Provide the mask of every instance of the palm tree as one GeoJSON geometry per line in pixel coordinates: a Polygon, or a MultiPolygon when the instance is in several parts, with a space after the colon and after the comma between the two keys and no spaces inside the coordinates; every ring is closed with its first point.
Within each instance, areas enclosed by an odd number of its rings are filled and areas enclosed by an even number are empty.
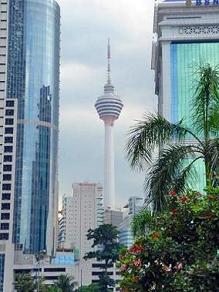
{"type": "Polygon", "coordinates": [[[213,68],[208,64],[198,68],[198,82],[193,100],[193,111],[191,117],[193,124],[191,128],[187,127],[182,120],[177,123],[171,123],[163,117],[159,115],[146,115],[144,119],[132,127],[130,131],[130,136],[127,145],[127,155],[132,167],[139,167],[141,171],[147,163],[151,164],[148,171],[145,186],[149,192],[148,197],[148,203],[152,203],[154,213],[160,211],[166,206],[166,195],[172,190],[178,192],[182,192],[187,188],[192,175],[194,178],[194,171],[196,162],[200,160],[204,162],[206,182],[206,186],[213,186],[218,185],[219,169],[219,140],[218,136],[219,130],[219,72],[217,67],[213,68]],[[157,159],[153,162],[154,151],[159,148],[159,154],[157,159]],[[190,144],[186,141],[192,141],[190,144]]]}
{"type": "Polygon", "coordinates": [[[73,277],[72,277],[68,275],[64,274],[59,276],[57,281],[54,284],[55,287],[61,290],[59,291],[62,292],[70,292],[74,291],[74,289],[76,286],[76,282],[73,281],[73,277]]]}

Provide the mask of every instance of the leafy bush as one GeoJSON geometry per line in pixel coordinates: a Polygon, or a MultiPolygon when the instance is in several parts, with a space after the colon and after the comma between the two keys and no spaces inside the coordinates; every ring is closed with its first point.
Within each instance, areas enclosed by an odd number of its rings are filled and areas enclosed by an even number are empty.
{"type": "MultiPolygon", "coordinates": [[[[184,195],[178,196],[174,190],[170,192],[168,198],[168,208],[159,214],[151,215],[146,211],[142,211],[147,214],[142,217],[148,218],[148,225],[146,221],[144,226],[140,224],[143,229],[143,236],[138,236],[134,245],[129,250],[125,249],[121,252],[120,259],[120,268],[122,276],[121,287],[130,291],[198,291],[219,291],[217,287],[217,282],[219,275],[217,252],[219,244],[219,189],[214,189],[207,190],[207,195],[203,196],[196,192],[191,191],[184,195]],[[144,235],[144,230],[148,230],[148,233],[144,235]]],[[[140,235],[140,230],[136,233],[140,235]]]]}

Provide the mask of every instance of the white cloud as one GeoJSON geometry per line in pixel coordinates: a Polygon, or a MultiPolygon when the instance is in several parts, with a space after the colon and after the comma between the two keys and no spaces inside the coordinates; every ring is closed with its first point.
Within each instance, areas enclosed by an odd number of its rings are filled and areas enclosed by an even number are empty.
{"type": "Polygon", "coordinates": [[[125,105],[120,118],[117,122],[115,128],[116,158],[116,187],[122,204],[133,194],[142,194],[143,175],[134,173],[130,169],[123,150],[127,137],[127,132],[134,119],[140,119],[145,111],[156,111],[156,99],[154,95],[153,73],[150,69],[150,61],[152,34],[153,6],[154,0],[59,0],[62,18],[61,49],[62,56],[61,65],[60,143],[60,195],[71,192],[71,182],[90,180],[103,182],[103,145],[104,133],[103,124],[98,118],[94,105],[96,99],[102,92],[106,76],[106,39],[111,36],[112,48],[112,76],[113,82],[125,105]]]}

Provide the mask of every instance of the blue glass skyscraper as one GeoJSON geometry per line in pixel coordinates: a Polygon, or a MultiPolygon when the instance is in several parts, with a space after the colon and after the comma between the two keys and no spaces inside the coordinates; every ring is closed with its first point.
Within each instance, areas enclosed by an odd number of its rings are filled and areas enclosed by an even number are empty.
{"type": "MultiPolygon", "coordinates": [[[[170,121],[175,123],[182,120],[184,124],[195,132],[194,124],[192,119],[193,101],[196,91],[197,81],[199,77],[197,73],[199,66],[209,64],[213,67],[219,66],[219,2],[214,0],[208,1],[196,1],[167,0],[159,2],[155,7],[154,30],[155,38],[156,42],[153,43],[152,66],[155,71],[155,90],[158,97],[158,113],[170,121]]],[[[203,161],[199,160],[194,164],[196,172],[196,180],[191,180],[191,188],[198,190],[202,192],[206,183],[204,174],[206,169],[203,161]]],[[[186,141],[190,144],[196,141],[191,139],[186,141]]],[[[184,162],[189,164],[189,160],[184,162]]]]}
{"type": "Polygon", "coordinates": [[[25,252],[36,253],[45,249],[50,254],[54,248],[53,244],[56,234],[56,216],[58,195],[57,184],[58,121],[59,117],[59,83],[60,19],[60,9],[55,0],[10,0],[8,18],[8,48],[7,71],[7,99],[18,99],[18,111],[16,156],[15,173],[13,241],[23,247],[25,252]]]}

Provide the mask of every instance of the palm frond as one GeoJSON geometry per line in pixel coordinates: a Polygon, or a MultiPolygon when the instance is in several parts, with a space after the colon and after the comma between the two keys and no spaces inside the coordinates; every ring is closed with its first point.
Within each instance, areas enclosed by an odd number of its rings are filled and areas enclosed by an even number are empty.
{"type": "Polygon", "coordinates": [[[219,138],[217,138],[209,140],[209,142],[207,146],[206,153],[206,159],[208,160],[210,167],[211,172],[218,172],[219,168],[219,138]]]}
{"type": "Polygon", "coordinates": [[[187,135],[193,135],[187,128],[182,125],[182,121],[176,124],[171,123],[164,118],[158,115],[145,115],[145,117],[142,121],[138,121],[135,126],[132,127],[129,134],[130,136],[128,142],[126,146],[126,150],[128,159],[132,167],[139,167],[141,170],[146,162],[151,162],[153,153],[156,148],[163,144],[167,143],[171,141],[181,141],[187,135]]]}
{"type": "Polygon", "coordinates": [[[195,162],[200,159],[203,159],[203,156],[198,156],[190,163],[182,169],[176,177],[173,182],[172,189],[173,189],[177,192],[175,193],[181,193],[185,191],[190,188],[190,184],[196,179],[196,175],[197,175],[196,169],[194,166],[195,162]]]}
{"type": "Polygon", "coordinates": [[[151,224],[153,221],[153,216],[150,211],[146,210],[148,209],[142,209],[138,214],[133,217],[132,224],[131,223],[132,230],[134,237],[137,237],[144,236],[147,229],[151,229],[149,228],[153,225],[151,224]]]}
{"type": "Polygon", "coordinates": [[[205,136],[213,130],[215,126],[214,120],[216,115],[218,119],[219,97],[219,72],[217,67],[214,68],[207,64],[204,65],[199,67],[197,71],[199,81],[196,87],[195,94],[193,101],[193,120],[196,127],[197,133],[201,134],[205,136]],[[217,111],[214,110],[217,109],[217,111]]]}
{"type": "Polygon", "coordinates": [[[196,147],[193,145],[179,145],[169,145],[161,151],[159,156],[157,160],[150,169],[148,176],[146,179],[145,185],[146,193],[148,190],[148,199],[147,203],[153,203],[153,212],[158,212],[162,210],[166,204],[166,196],[170,190],[172,190],[175,186],[179,190],[183,190],[185,187],[186,178],[191,169],[188,165],[186,170],[185,161],[186,159],[190,159],[195,160],[196,151],[196,147]]]}
{"type": "Polygon", "coordinates": [[[218,137],[219,135],[219,104],[216,104],[213,108],[212,106],[211,112],[209,118],[209,122],[210,126],[211,134],[213,134],[213,135],[218,137]]]}

